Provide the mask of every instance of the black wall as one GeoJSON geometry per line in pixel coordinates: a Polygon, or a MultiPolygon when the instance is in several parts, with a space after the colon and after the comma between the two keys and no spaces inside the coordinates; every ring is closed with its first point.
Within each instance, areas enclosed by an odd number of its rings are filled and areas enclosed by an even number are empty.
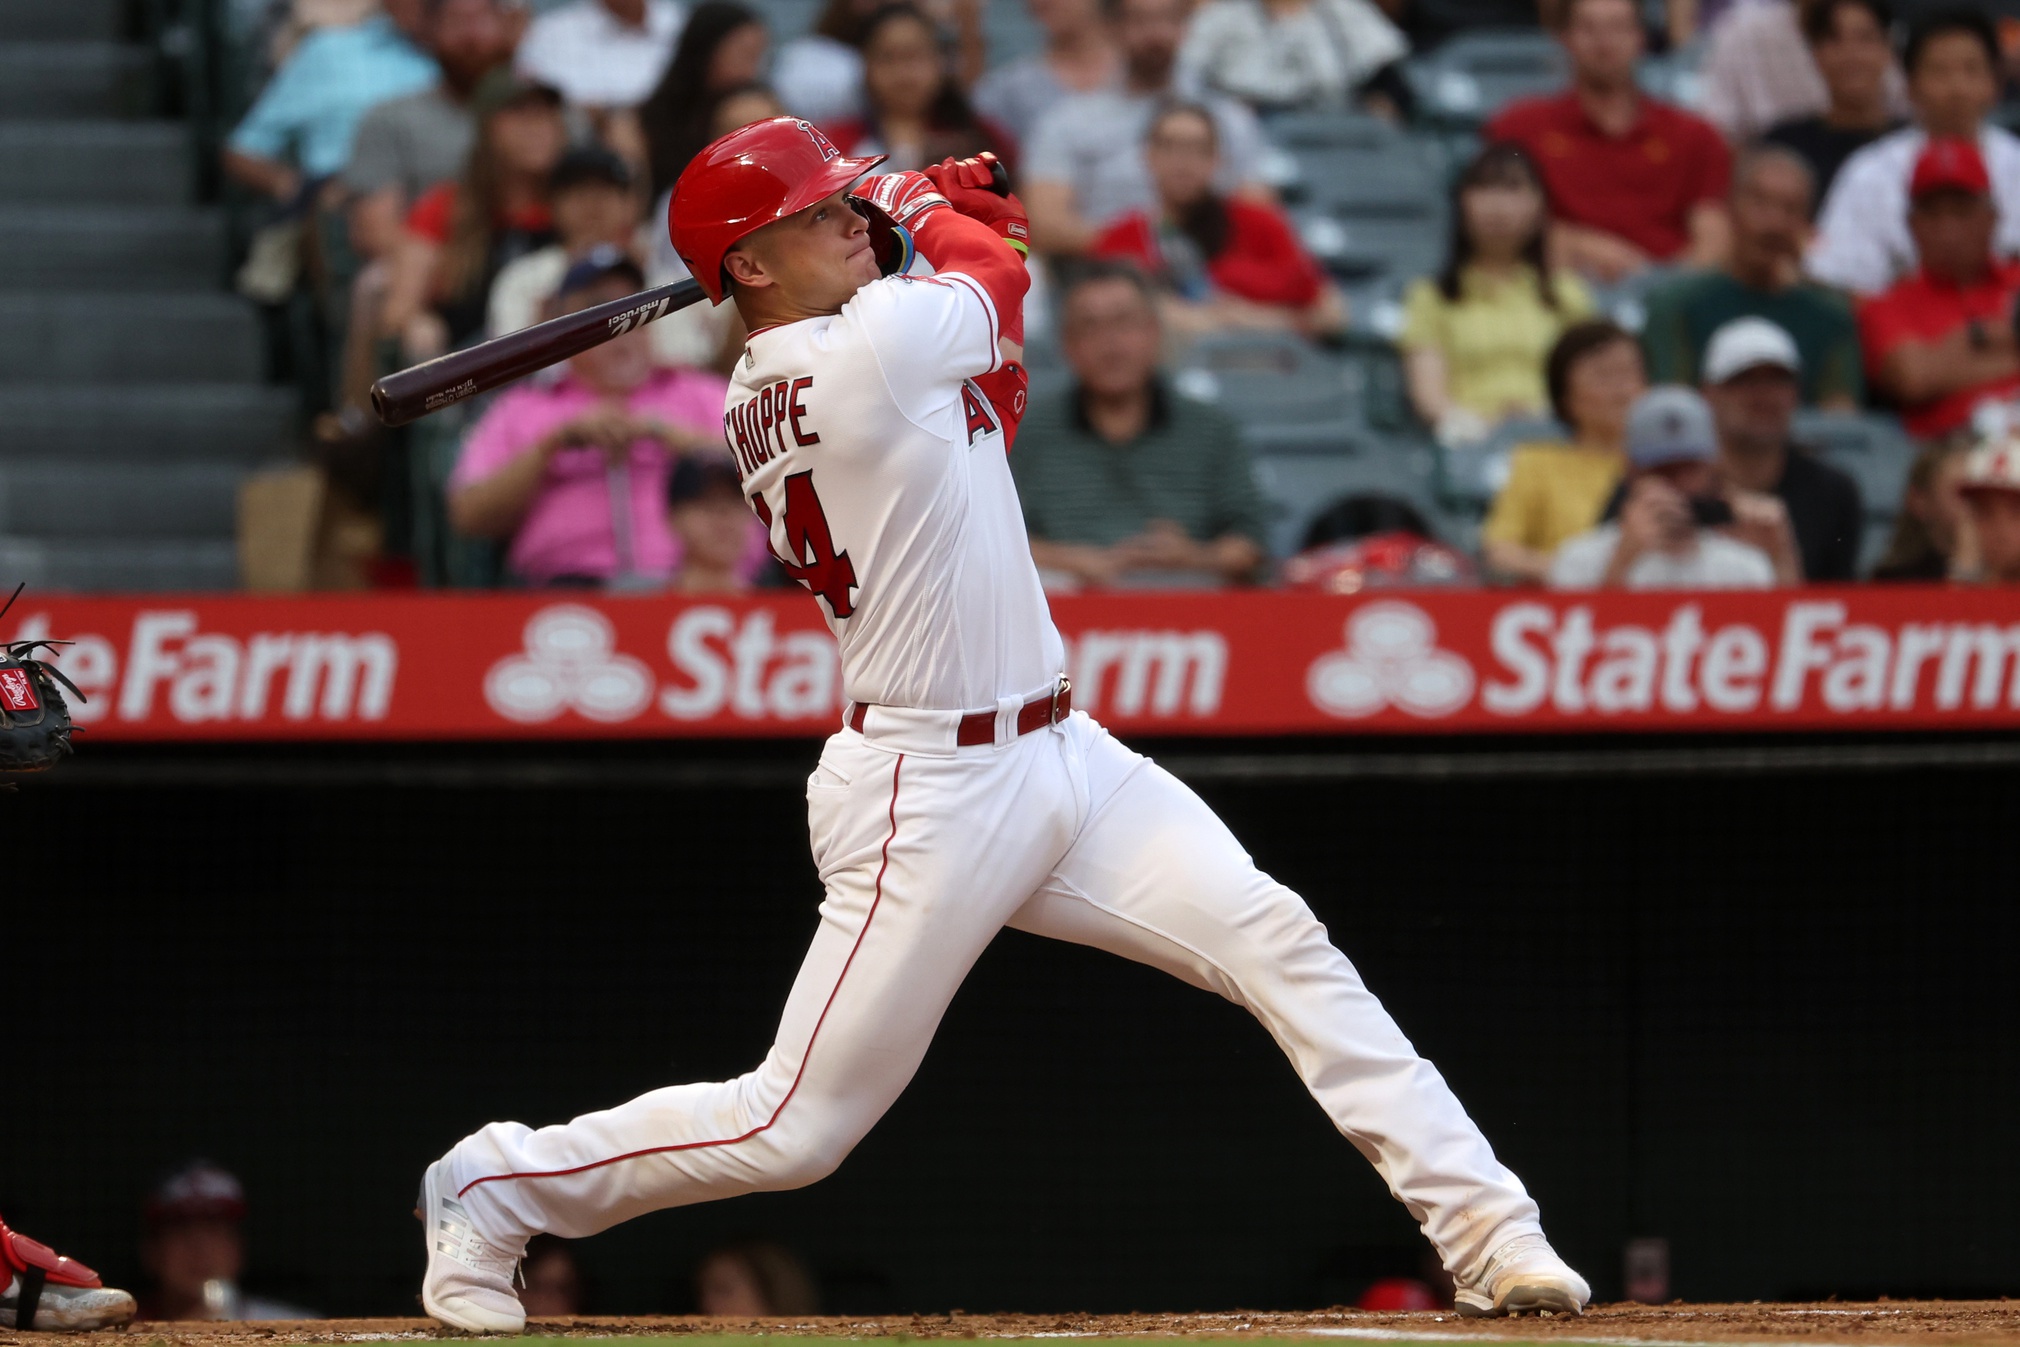
{"type": "MultiPolygon", "coordinates": [[[[291,776],[285,769],[124,775],[110,752],[1,801],[0,962],[10,1052],[0,1078],[0,1213],[37,1236],[131,1278],[138,1202],[155,1171],[197,1153],[237,1170],[252,1194],[255,1285],[337,1313],[412,1313],[421,1246],[409,1212],[420,1169],[464,1132],[496,1116],[548,1122],[666,1083],[736,1074],[758,1060],[812,924],[816,895],[797,789],[813,747],[743,750],[756,770],[711,786],[562,768],[545,787],[478,761],[452,788],[435,775],[291,776]]],[[[2020,1292],[2019,999],[2014,859],[2020,776],[2010,769],[1614,772],[1580,771],[1201,782],[1264,866],[1301,891],[1539,1198],[1555,1243],[1611,1296],[1627,1237],[1669,1238],[1676,1294],[1692,1298],[2020,1292]]],[[[657,1214],[581,1246],[609,1312],[683,1309],[698,1254],[730,1236],[764,1233],[803,1250],[842,1309],[1170,1309],[1331,1304],[1419,1256],[1409,1221],[1310,1101],[1263,1031],[1227,1003],[1105,956],[1006,932],[962,992],[913,1089],[835,1178],[813,1189],[657,1214]]]]}

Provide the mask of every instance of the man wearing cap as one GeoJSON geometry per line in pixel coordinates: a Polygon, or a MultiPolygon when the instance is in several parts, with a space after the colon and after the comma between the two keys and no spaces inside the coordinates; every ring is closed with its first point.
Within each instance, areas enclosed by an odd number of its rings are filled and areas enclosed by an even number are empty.
{"type": "Polygon", "coordinates": [[[1723,483],[1738,490],[1776,497],[1781,501],[1794,536],[1803,579],[1812,583],[1854,580],[1864,520],[1863,506],[1855,481],[1792,442],[1792,422],[1798,406],[1802,363],[1796,342],[1787,331],[1761,317],[1741,317],[1725,324],[1712,334],[1705,353],[1702,392],[1712,410],[1719,439],[1719,474],[1723,483]]]}
{"type": "Polygon", "coordinates": [[[2020,585],[2020,440],[2009,434],[1999,436],[1973,451],[1968,461],[1961,487],[1973,526],[1980,563],[1979,582],[1990,585],[2020,585]]]}
{"type": "Polygon", "coordinates": [[[1820,282],[1862,295],[1877,294],[1916,267],[1917,251],[1908,225],[1910,184],[1919,157],[1930,141],[1954,138],[1974,145],[1980,154],[2005,223],[2000,240],[2001,252],[2020,252],[2020,138],[1986,120],[1997,103],[2001,81],[1999,39],[1991,20],[1976,9],[1941,9],[1918,18],[1910,31],[1903,57],[1916,124],[1884,136],[1851,155],[1832,184],[1818,215],[1816,236],[1806,256],[1807,271],[1820,282]]]}
{"type": "Polygon", "coordinates": [[[1925,440],[1967,426],[1977,404],[2020,391],[2020,356],[2011,327],[2015,296],[2020,290],[2020,265],[1995,257],[1992,244],[1998,220],[1984,161],[1976,145],[1962,139],[1932,139],[1915,164],[1908,224],[1920,259],[1920,269],[1861,307],[1859,320],[1869,380],[1896,404],[1910,433],[1925,440]]]}
{"type": "MultiPolygon", "coordinates": [[[[510,541],[508,561],[515,575],[535,585],[663,586],[679,562],[679,547],[668,527],[666,504],[672,463],[681,453],[721,453],[720,418],[727,384],[719,375],[695,370],[656,368],[649,333],[641,327],[574,356],[557,382],[521,384],[501,395],[471,430],[447,487],[451,525],[466,535],[510,541]]],[[[572,312],[635,293],[643,287],[642,272],[628,256],[606,247],[574,264],[563,279],[558,299],[561,312],[572,312]]]]}
{"type": "Polygon", "coordinates": [[[1553,560],[1547,580],[1554,589],[1748,589],[1800,581],[1799,567],[1779,501],[1746,493],[1719,494],[1717,479],[1718,442],[1710,409],[1696,392],[1679,386],[1662,386],[1643,394],[1630,413],[1626,442],[1632,471],[1618,521],[1605,523],[1562,544],[1553,560]],[[1738,532],[1780,539],[1776,556],[1731,534],[1738,532]]]}
{"type": "Polygon", "coordinates": [[[1652,382],[1694,385],[1702,380],[1702,362],[1711,334],[1731,321],[1751,315],[1768,320],[1790,334],[1801,357],[1800,391],[1802,403],[1837,410],[1857,410],[1864,395],[1858,332],[1851,308],[1842,295],[1801,276],[1802,248],[1806,236],[1815,178],[1808,165],[1788,148],[1763,145],[1744,152],[1735,167],[1728,207],[1732,230],[1731,252],[1725,265],[1679,276],[1653,289],[1645,301],[1646,319],[1641,335],[1652,382]]]}
{"type": "Polygon", "coordinates": [[[243,1224],[248,1211],[243,1186],[233,1174],[206,1160],[194,1160],[169,1173],[148,1196],[143,1213],[142,1264],[154,1287],[139,1305],[142,1320],[296,1320],[322,1317],[313,1311],[282,1302],[244,1295],[239,1286],[247,1260],[243,1224]]]}
{"type": "Polygon", "coordinates": [[[630,166],[602,144],[572,146],[563,156],[548,179],[547,196],[556,242],[508,262],[491,283],[485,333],[493,337],[525,328],[549,316],[546,310],[571,266],[599,247],[628,249],[636,232],[641,209],[630,166]]]}

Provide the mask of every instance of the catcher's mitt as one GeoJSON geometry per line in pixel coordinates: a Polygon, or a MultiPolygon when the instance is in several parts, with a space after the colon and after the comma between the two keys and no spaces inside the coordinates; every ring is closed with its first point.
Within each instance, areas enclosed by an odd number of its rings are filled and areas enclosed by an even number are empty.
{"type": "Polygon", "coordinates": [[[72,720],[58,685],[83,701],[84,697],[65,675],[33,656],[40,647],[53,650],[64,642],[37,639],[0,645],[0,773],[45,770],[71,753],[72,720]]]}

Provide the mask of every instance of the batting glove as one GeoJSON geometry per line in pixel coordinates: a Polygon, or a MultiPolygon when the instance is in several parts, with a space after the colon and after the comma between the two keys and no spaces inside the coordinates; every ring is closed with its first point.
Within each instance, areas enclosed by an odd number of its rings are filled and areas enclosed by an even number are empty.
{"type": "Polygon", "coordinates": [[[922,217],[934,210],[947,207],[950,203],[930,178],[918,172],[901,172],[870,178],[861,184],[855,194],[880,209],[895,222],[908,228],[916,225],[922,217]]]}
{"type": "Polygon", "coordinates": [[[958,160],[950,158],[924,170],[923,175],[937,187],[949,204],[961,214],[988,226],[1021,254],[1029,256],[1029,220],[1021,201],[1007,190],[1007,178],[995,154],[986,151],[975,157],[958,160]]]}

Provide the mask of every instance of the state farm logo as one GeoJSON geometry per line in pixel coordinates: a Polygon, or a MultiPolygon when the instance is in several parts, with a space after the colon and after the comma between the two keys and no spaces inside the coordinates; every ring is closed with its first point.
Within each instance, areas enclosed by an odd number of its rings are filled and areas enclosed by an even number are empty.
{"type": "Polygon", "coordinates": [[[1337,717],[1359,720],[1392,706],[1424,719],[1448,716],[1468,705],[1476,684],[1471,664],[1459,655],[1436,647],[1436,627],[1428,615],[1415,605],[1395,600],[1366,604],[1355,611],[1344,626],[1346,649],[1321,656],[1307,670],[1307,694],[1314,705],[1337,717]]]}
{"type": "Polygon", "coordinates": [[[523,723],[543,723],[569,708],[591,720],[614,724],[634,718],[649,705],[655,679],[642,661],[616,652],[614,627],[605,615],[587,606],[566,604],[546,607],[529,619],[523,632],[524,652],[498,661],[487,674],[483,685],[487,702],[499,715],[523,723]]]}

